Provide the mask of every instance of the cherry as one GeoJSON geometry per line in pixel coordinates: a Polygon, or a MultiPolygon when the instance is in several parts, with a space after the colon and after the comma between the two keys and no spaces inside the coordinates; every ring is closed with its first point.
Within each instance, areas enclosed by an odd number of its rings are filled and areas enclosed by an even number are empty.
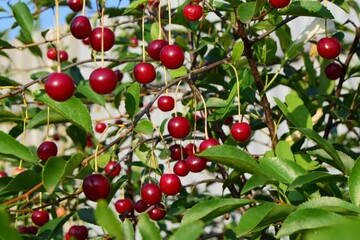
{"type": "Polygon", "coordinates": [[[218,145],[220,145],[220,143],[218,142],[219,141],[213,138],[208,138],[210,139],[207,139],[201,142],[200,146],[199,147],[199,151],[201,152],[211,147],[218,145]]]}
{"type": "Polygon", "coordinates": [[[148,53],[150,57],[154,60],[160,61],[160,53],[163,47],[167,46],[168,44],[168,42],[166,40],[162,40],[158,39],[157,40],[153,40],[148,46],[148,53]]]}
{"type": "Polygon", "coordinates": [[[340,53],[341,51],[341,47],[340,43],[338,39],[333,37],[325,37],[321,39],[320,39],[317,44],[317,50],[320,56],[326,59],[333,59],[337,57],[340,53]]]}
{"type": "Polygon", "coordinates": [[[68,53],[66,51],[62,50],[60,50],[59,54],[60,62],[63,62],[68,60],[68,53]]]}
{"type": "Polygon", "coordinates": [[[38,228],[35,226],[22,226],[18,228],[17,227],[17,231],[20,233],[22,233],[36,235],[38,231],[38,228]]]}
{"type": "Polygon", "coordinates": [[[185,156],[185,150],[182,146],[178,144],[174,144],[169,147],[169,149],[171,153],[171,158],[175,160],[185,159],[183,158],[185,158],[184,154],[185,156]]]}
{"type": "Polygon", "coordinates": [[[151,6],[153,5],[154,8],[158,7],[160,2],[158,1],[153,0],[149,0],[148,4],[151,6]]]}
{"type": "Polygon", "coordinates": [[[78,39],[83,39],[88,38],[91,32],[91,26],[90,22],[88,18],[84,16],[76,16],[72,21],[70,25],[70,30],[73,36],[78,39]]]}
{"type": "Polygon", "coordinates": [[[134,48],[138,46],[138,39],[135,37],[130,37],[130,39],[129,39],[131,43],[130,46],[130,47],[134,48]]]}
{"type": "Polygon", "coordinates": [[[173,170],[176,175],[183,177],[188,175],[189,171],[189,169],[187,167],[186,161],[184,160],[178,160],[173,167],[173,170]]]}
{"type": "Polygon", "coordinates": [[[0,178],[7,177],[8,176],[6,172],[4,171],[0,171],[0,178]]]}
{"type": "Polygon", "coordinates": [[[88,236],[88,230],[85,226],[81,225],[74,225],[72,226],[71,226],[68,232],[69,238],[72,239],[81,240],[85,240],[88,236]]]}
{"type": "Polygon", "coordinates": [[[43,141],[39,146],[37,150],[37,154],[40,159],[45,161],[49,159],[49,158],[57,155],[57,151],[58,151],[57,145],[53,142],[49,141],[43,141]]]}
{"type": "Polygon", "coordinates": [[[169,96],[160,96],[158,100],[158,106],[161,111],[166,112],[170,111],[174,109],[175,102],[173,97],[169,96]]]}
{"type": "Polygon", "coordinates": [[[123,77],[123,73],[119,70],[115,70],[114,72],[116,76],[117,81],[120,82],[121,81],[123,77]]]}
{"type": "Polygon", "coordinates": [[[110,183],[107,177],[104,176],[99,174],[93,174],[88,176],[84,179],[82,186],[83,190],[83,191],[85,195],[88,199],[92,201],[96,201],[100,199],[106,199],[108,196],[110,192],[110,183]]]}
{"type": "Polygon", "coordinates": [[[156,76],[156,74],[155,69],[153,65],[149,63],[147,63],[141,62],[143,63],[138,63],[134,68],[133,73],[134,71],[134,76],[137,82],[144,84],[150,83],[155,80],[156,76]]]}
{"type": "Polygon", "coordinates": [[[170,135],[174,138],[176,138],[181,139],[186,137],[190,132],[190,128],[191,128],[189,120],[187,118],[180,116],[171,118],[168,124],[168,130],[170,135]]]}
{"type": "Polygon", "coordinates": [[[98,133],[103,133],[105,130],[107,126],[105,123],[101,122],[100,122],[96,124],[95,127],[95,131],[98,133]]]}
{"type": "Polygon", "coordinates": [[[20,168],[16,168],[12,171],[12,175],[16,175],[25,171],[25,169],[20,168]]]}
{"type": "Polygon", "coordinates": [[[90,43],[90,38],[88,37],[84,39],[82,39],[83,44],[85,45],[89,45],[90,43]]]}
{"type": "Polygon", "coordinates": [[[136,212],[141,213],[145,211],[149,208],[149,205],[146,203],[141,199],[137,201],[133,204],[133,208],[134,208],[136,212]]]}
{"type": "MultiPolygon", "coordinates": [[[[101,51],[102,35],[102,30],[99,26],[98,28],[93,29],[89,37],[92,48],[96,51],[101,51]]],[[[104,28],[104,51],[106,51],[110,50],[113,46],[115,42],[115,37],[114,33],[111,29],[107,28],[104,28]]]]}
{"type": "Polygon", "coordinates": [[[73,79],[68,75],[64,73],[59,73],[55,72],[55,73],[50,74],[45,84],[45,90],[49,97],[57,101],[65,101],[72,97],[74,93],[75,89],[75,85],[73,79]]]}
{"type": "Polygon", "coordinates": [[[343,70],[342,66],[336,63],[331,63],[327,65],[325,69],[325,74],[329,80],[335,80],[343,75],[343,70]]]}
{"type": "Polygon", "coordinates": [[[81,10],[82,10],[83,4],[82,0],[69,0],[68,3],[68,5],[70,8],[71,9],[75,12],[77,12],[81,10]]]}
{"type": "Polygon", "coordinates": [[[196,145],[192,143],[190,143],[186,145],[185,148],[186,155],[196,154],[194,153],[196,153],[196,149],[197,149],[196,145]]]}
{"type": "Polygon", "coordinates": [[[186,4],[183,10],[183,13],[185,18],[190,21],[197,21],[201,18],[203,14],[203,10],[201,6],[197,4],[186,4]]]}
{"type": "Polygon", "coordinates": [[[86,143],[86,147],[90,147],[89,148],[93,147],[93,143],[91,139],[87,139],[86,143]]]}
{"type": "Polygon", "coordinates": [[[241,142],[247,141],[250,138],[251,134],[251,129],[248,123],[244,122],[238,122],[233,125],[231,129],[231,134],[234,139],[241,142]]]}
{"type": "Polygon", "coordinates": [[[224,125],[230,126],[233,122],[233,116],[231,116],[227,117],[224,121],[224,125]]]}
{"type": "Polygon", "coordinates": [[[107,68],[98,68],[92,72],[89,78],[89,82],[91,87],[93,91],[99,94],[107,94],[112,92],[116,87],[118,82],[116,76],[116,74],[111,69],[107,68]]]}
{"type": "Polygon", "coordinates": [[[273,8],[283,8],[289,5],[290,1],[291,0],[269,0],[269,1],[273,8]]]}
{"type": "Polygon", "coordinates": [[[52,60],[56,60],[57,56],[57,52],[55,48],[49,48],[47,51],[47,55],[48,59],[52,60]]]}
{"type": "Polygon", "coordinates": [[[204,158],[201,158],[194,155],[189,155],[186,159],[186,165],[189,171],[196,173],[199,172],[203,171],[206,167],[206,162],[208,161],[204,158]]]}
{"type": "Polygon", "coordinates": [[[159,203],[155,208],[151,209],[148,213],[150,218],[155,221],[158,221],[164,218],[166,214],[166,210],[164,205],[161,203],[159,203]]]}
{"type": "Polygon", "coordinates": [[[175,195],[180,192],[182,186],[181,182],[179,178],[176,174],[163,174],[160,179],[160,188],[163,193],[167,195],[175,195]]]}
{"type": "Polygon", "coordinates": [[[106,166],[104,170],[105,170],[106,175],[112,177],[118,176],[120,174],[121,168],[120,164],[116,161],[109,161],[106,166]]]}
{"type": "Polygon", "coordinates": [[[31,218],[33,223],[38,226],[43,226],[45,224],[49,221],[49,213],[47,211],[43,210],[36,210],[32,213],[31,218]]]}
{"type": "Polygon", "coordinates": [[[162,48],[160,52],[160,58],[161,62],[166,68],[171,69],[176,69],[182,66],[184,61],[184,53],[182,49],[182,48],[177,45],[167,45],[162,48]]]}
{"type": "Polygon", "coordinates": [[[118,213],[124,216],[130,216],[133,210],[133,203],[131,199],[127,198],[124,199],[121,199],[116,201],[115,204],[115,208],[118,213]]]}
{"type": "Polygon", "coordinates": [[[162,193],[160,189],[157,185],[152,183],[147,183],[149,184],[145,184],[141,189],[141,197],[143,201],[147,204],[151,205],[155,205],[161,201],[162,193]]]}

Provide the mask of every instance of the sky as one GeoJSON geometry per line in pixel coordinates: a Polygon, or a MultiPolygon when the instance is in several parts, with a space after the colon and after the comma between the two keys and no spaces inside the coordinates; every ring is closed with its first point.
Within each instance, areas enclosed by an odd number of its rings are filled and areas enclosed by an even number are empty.
{"type": "MultiPolygon", "coordinates": [[[[14,22],[14,18],[11,17],[12,12],[8,4],[13,5],[20,0],[0,0],[0,33],[7,29],[10,29],[14,22]]],[[[52,9],[48,9],[48,10],[42,13],[40,19],[40,30],[44,30],[55,27],[54,18],[54,13],[52,9]]],[[[125,7],[129,4],[129,0],[106,0],[106,7],[125,7]]],[[[73,11],[66,6],[60,6],[60,24],[66,24],[65,17],[73,11]]],[[[86,14],[93,15],[95,9],[96,11],[96,0],[90,0],[91,4],[94,9],[87,9],[86,14]]],[[[7,40],[14,38],[18,35],[18,27],[9,32],[8,38],[7,40]]],[[[30,11],[34,13],[34,8],[32,5],[28,5],[30,7],[30,11]]],[[[21,2],[27,3],[30,1],[22,1],[21,2]]]]}

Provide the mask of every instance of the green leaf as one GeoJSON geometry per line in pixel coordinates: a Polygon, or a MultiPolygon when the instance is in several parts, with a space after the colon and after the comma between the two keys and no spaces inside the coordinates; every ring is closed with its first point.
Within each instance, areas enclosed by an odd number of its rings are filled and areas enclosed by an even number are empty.
{"type": "Polygon", "coordinates": [[[67,163],[63,177],[73,176],[72,173],[75,168],[77,168],[85,157],[85,155],[81,153],[79,153],[72,155],[72,156],[67,162],[67,163]]]}
{"type": "Polygon", "coordinates": [[[141,121],[135,126],[134,131],[138,133],[148,135],[152,134],[152,133],[154,129],[152,123],[148,120],[143,120],[141,121]]]}
{"type": "Polygon", "coordinates": [[[260,167],[257,161],[247,153],[236,147],[227,145],[219,145],[207,149],[201,153],[197,154],[197,156],[206,158],[215,162],[223,164],[227,166],[231,167],[240,172],[245,172],[267,176],[267,175],[260,167]]]}
{"type": "Polygon", "coordinates": [[[126,93],[125,106],[127,112],[130,116],[132,119],[135,116],[139,109],[140,97],[140,85],[136,82],[135,82],[129,86],[126,93]]]}
{"type": "Polygon", "coordinates": [[[43,171],[42,176],[44,183],[45,188],[50,195],[55,189],[61,180],[65,172],[65,167],[66,169],[67,162],[61,158],[57,157],[52,157],[46,161],[43,171]]]}
{"type": "Polygon", "coordinates": [[[28,148],[23,145],[14,138],[2,131],[0,131],[0,153],[3,154],[14,156],[25,161],[31,162],[34,163],[38,161],[38,160],[28,148]]]}
{"type": "Polygon", "coordinates": [[[92,90],[90,86],[89,81],[80,81],[80,82],[77,86],[76,90],[83,95],[88,99],[94,103],[95,103],[101,106],[105,106],[105,97],[102,95],[96,93],[92,90]]]}
{"type": "Polygon", "coordinates": [[[195,222],[190,222],[183,224],[181,224],[179,228],[176,230],[170,238],[170,240],[184,240],[182,239],[191,240],[197,240],[200,236],[202,234],[204,225],[203,222],[199,221],[193,221],[195,222]]]}
{"type": "Polygon", "coordinates": [[[19,115],[17,115],[11,112],[1,109],[0,110],[0,122],[23,122],[23,117],[19,115]]]}
{"type": "MultiPolygon", "coordinates": [[[[240,60],[240,59],[242,56],[244,49],[244,43],[243,41],[239,41],[235,43],[233,48],[232,55],[232,61],[236,62],[236,61],[240,60]]],[[[243,5],[242,3],[240,6],[243,5]]]]}
{"type": "Polygon", "coordinates": [[[3,48],[12,48],[13,46],[9,43],[5,41],[0,39],[0,49],[3,48]]]}
{"type": "Polygon", "coordinates": [[[108,203],[104,200],[99,200],[96,207],[95,211],[95,215],[97,223],[109,233],[111,237],[115,237],[117,240],[121,240],[125,239],[123,235],[123,232],[121,224],[119,220],[112,211],[112,210],[108,208],[108,203]]]}
{"type": "Polygon", "coordinates": [[[349,1],[343,0],[332,0],[333,3],[338,6],[342,9],[347,13],[350,14],[350,8],[348,2],[349,1]]]}
{"type": "Polygon", "coordinates": [[[1,228],[0,235],[0,239],[5,240],[9,239],[14,240],[20,240],[22,239],[20,235],[17,231],[13,226],[12,227],[10,221],[10,217],[8,214],[5,210],[0,208],[0,230],[1,228]]]}
{"type": "Polygon", "coordinates": [[[67,135],[71,138],[75,146],[81,151],[83,151],[86,145],[87,138],[86,136],[86,132],[81,128],[76,125],[71,125],[67,127],[66,130],[67,135]]]}
{"type": "Polygon", "coordinates": [[[153,41],[154,40],[159,39],[159,31],[160,33],[159,24],[156,22],[154,22],[151,26],[150,33],[153,41]]]}
{"type": "Polygon", "coordinates": [[[244,194],[249,191],[255,188],[266,184],[269,180],[268,178],[261,175],[252,175],[246,182],[241,191],[241,194],[244,194]]]}
{"type": "Polygon", "coordinates": [[[260,159],[260,165],[263,171],[265,171],[268,175],[273,177],[276,180],[283,183],[288,184],[292,183],[296,178],[307,173],[301,166],[294,162],[286,159],[283,159],[275,157],[270,158],[268,157],[264,157],[260,159]]]}
{"type": "Polygon", "coordinates": [[[79,99],[72,97],[66,101],[62,102],[58,102],[52,99],[42,90],[40,91],[35,91],[34,94],[36,99],[43,103],[47,105],[52,109],[57,112],[70,121],[82,128],[87,132],[93,134],[92,124],[90,115],[89,111],[83,103],[79,99]]]}
{"type": "Polygon", "coordinates": [[[301,187],[306,184],[310,184],[320,182],[332,182],[330,181],[337,182],[345,182],[347,178],[341,175],[333,175],[326,172],[318,171],[314,171],[298,177],[290,184],[289,189],[290,190],[292,190],[301,187]]]}
{"type": "Polygon", "coordinates": [[[96,224],[95,212],[93,208],[82,208],[78,210],[77,213],[80,219],[88,223],[95,224],[96,224]]]}
{"type": "Polygon", "coordinates": [[[142,239],[160,240],[162,239],[160,235],[160,230],[156,225],[155,223],[151,221],[148,214],[147,213],[144,213],[140,214],[137,226],[138,226],[142,239]]]}
{"type": "Polygon", "coordinates": [[[276,146],[275,153],[277,157],[287,159],[293,161],[294,161],[294,156],[291,149],[290,145],[285,141],[281,141],[283,140],[279,141],[277,145],[276,146]]]}
{"type": "Polygon", "coordinates": [[[216,198],[218,199],[213,199],[201,202],[195,205],[187,211],[182,220],[181,224],[183,224],[200,220],[204,221],[205,223],[211,220],[224,214],[229,213],[241,207],[249,204],[254,202],[253,200],[245,199],[223,198],[216,198]]]}
{"type": "Polygon", "coordinates": [[[122,224],[123,233],[124,235],[124,239],[128,240],[135,239],[134,227],[130,220],[127,217],[122,224]]]}
{"type": "MultiPolygon", "coordinates": [[[[26,125],[27,129],[35,128],[40,126],[47,125],[48,121],[48,111],[49,110],[45,109],[37,113],[31,118],[30,122],[26,125]]],[[[61,123],[65,123],[69,120],[58,113],[50,110],[50,114],[49,123],[52,124],[61,123]]]]}
{"type": "Polygon", "coordinates": [[[353,168],[352,169],[349,178],[349,192],[351,201],[357,206],[359,207],[360,205],[360,187],[359,189],[360,183],[360,157],[358,157],[353,168]]]}
{"type": "Polygon", "coordinates": [[[319,2],[315,1],[301,0],[299,1],[293,1],[289,6],[278,11],[279,14],[283,15],[304,16],[308,16],[324,18],[334,19],[334,17],[330,11],[323,5],[319,2]]]}
{"type": "Polygon", "coordinates": [[[136,0],[138,1],[134,1],[128,6],[127,7],[123,14],[125,15],[126,14],[138,8],[138,6],[144,3],[148,2],[148,0],[136,0]]]}
{"type": "Polygon", "coordinates": [[[38,235],[40,238],[41,239],[52,239],[52,238],[62,227],[69,219],[72,215],[73,214],[69,214],[67,215],[62,217],[58,217],[51,220],[41,227],[40,227],[38,235]]]}
{"type": "Polygon", "coordinates": [[[239,5],[237,11],[238,11],[238,15],[241,22],[245,23],[249,23],[251,20],[255,12],[256,6],[256,2],[247,2],[239,5]]]}
{"type": "Polygon", "coordinates": [[[18,174],[7,184],[5,188],[0,191],[5,192],[17,192],[26,191],[34,187],[40,183],[42,179],[41,179],[40,175],[31,170],[27,170],[18,174]]]}
{"type": "Polygon", "coordinates": [[[33,18],[31,14],[30,10],[27,4],[23,2],[18,2],[11,6],[13,13],[13,15],[16,20],[17,24],[19,24],[20,27],[28,37],[32,37],[31,36],[33,29],[34,23],[33,18]]]}
{"type": "Polygon", "coordinates": [[[321,198],[317,198],[311,199],[298,206],[298,209],[317,208],[333,212],[341,213],[343,214],[360,213],[360,208],[351,203],[335,197],[319,197],[321,198]]]}
{"type": "Polygon", "coordinates": [[[179,67],[181,68],[169,70],[169,73],[172,79],[173,77],[173,79],[186,75],[187,73],[187,69],[183,66],[179,67]]]}

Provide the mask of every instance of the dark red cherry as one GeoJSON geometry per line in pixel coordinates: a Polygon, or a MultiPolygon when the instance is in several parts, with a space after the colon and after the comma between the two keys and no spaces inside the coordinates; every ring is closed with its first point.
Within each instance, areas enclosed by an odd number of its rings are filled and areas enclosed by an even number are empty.
{"type": "Polygon", "coordinates": [[[32,213],[31,218],[33,223],[38,226],[43,226],[45,224],[49,221],[49,213],[47,211],[43,210],[36,210],[32,213]]]}
{"type": "Polygon", "coordinates": [[[337,38],[331,37],[325,37],[321,39],[320,39],[317,44],[317,50],[320,56],[326,59],[333,59],[340,55],[341,50],[341,46],[339,41],[337,38]]]}
{"type": "Polygon", "coordinates": [[[107,126],[105,123],[101,122],[100,122],[96,124],[95,127],[95,131],[99,133],[103,133],[105,130],[107,126]]]}
{"type": "Polygon", "coordinates": [[[8,176],[6,172],[4,171],[0,171],[0,178],[5,177],[7,177],[8,176]]]}
{"type": "Polygon", "coordinates": [[[231,129],[231,134],[234,139],[241,142],[247,141],[250,138],[251,134],[251,129],[248,123],[244,122],[237,123],[233,124],[232,128],[231,129]]]}
{"type": "Polygon", "coordinates": [[[90,40],[88,36],[87,38],[83,39],[82,40],[83,44],[85,45],[89,45],[90,44],[90,40]]]}
{"type": "Polygon", "coordinates": [[[130,39],[129,39],[131,43],[130,46],[130,47],[134,48],[138,46],[139,43],[137,38],[135,37],[130,37],[130,39]]]}
{"type": "Polygon", "coordinates": [[[218,145],[220,145],[220,143],[218,142],[219,141],[213,138],[208,138],[210,139],[207,139],[201,142],[200,146],[199,147],[199,151],[201,152],[211,147],[218,145]]]}
{"type": "Polygon", "coordinates": [[[85,195],[88,199],[92,201],[96,201],[100,199],[106,199],[108,196],[110,192],[110,183],[107,177],[104,176],[99,174],[93,174],[88,176],[84,179],[82,186],[83,190],[83,191],[85,195]]]}
{"type": "Polygon", "coordinates": [[[69,0],[68,3],[69,8],[73,10],[75,12],[81,11],[83,6],[83,4],[82,0],[69,0]]]}
{"type": "MultiPolygon", "coordinates": [[[[102,34],[102,30],[99,26],[98,28],[93,29],[89,37],[90,39],[90,43],[92,47],[95,51],[101,51],[101,47],[102,41],[101,42],[102,34]]],[[[107,28],[104,28],[104,35],[103,33],[104,39],[104,51],[107,51],[111,49],[114,45],[115,41],[115,37],[114,33],[111,29],[107,28]]]]}
{"type": "Polygon", "coordinates": [[[91,87],[93,91],[99,94],[107,94],[112,92],[116,87],[118,82],[116,76],[116,74],[111,69],[107,68],[98,68],[92,72],[89,78],[89,82],[91,87]]]}
{"type": "Polygon", "coordinates": [[[120,82],[121,81],[123,77],[123,73],[119,70],[115,70],[114,72],[116,76],[118,82],[120,82]]]}
{"type": "Polygon", "coordinates": [[[291,0],[269,0],[269,1],[273,8],[283,8],[289,5],[290,1],[291,0]]]}
{"type": "Polygon", "coordinates": [[[188,155],[195,154],[197,150],[197,148],[195,144],[191,143],[190,143],[186,145],[185,148],[186,155],[188,155]]]}
{"type": "Polygon", "coordinates": [[[183,177],[188,175],[189,171],[189,169],[187,167],[186,161],[184,160],[178,160],[175,164],[173,168],[174,173],[179,176],[183,177]]]}
{"type": "Polygon", "coordinates": [[[185,159],[188,170],[195,173],[203,171],[206,167],[207,160],[203,158],[198,157],[194,155],[190,155],[185,159]]]}
{"type": "Polygon", "coordinates": [[[190,132],[191,127],[190,124],[189,120],[187,118],[180,116],[171,118],[168,124],[168,130],[170,135],[174,138],[181,139],[186,137],[190,132]]]}
{"type": "Polygon", "coordinates": [[[157,185],[152,183],[147,183],[149,184],[145,184],[141,189],[141,197],[143,201],[147,204],[151,205],[155,205],[161,201],[162,193],[160,189],[157,185]]]}
{"type": "Polygon", "coordinates": [[[179,178],[176,174],[163,174],[160,179],[160,188],[163,193],[167,195],[175,195],[180,192],[182,186],[181,182],[179,178]]]}
{"type": "Polygon", "coordinates": [[[57,52],[55,48],[49,48],[47,52],[47,55],[48,59],[52,60],[56,60],[57,58],[57,52]]]}
{"type": "Polygon", "coordinates": [[[155,80],[156,76],[156,72],[154,67],[152,64],[148,63],[142,63],[144,62],[136,64],[136,65],[133,70],[136,81],[142,84],[146,84],[150,83],[155,80]]]}
{"type": "Polygon", "coordinates": [[[342,66],[336,63],[331,63],[327,65],[325,69],[325,74],[329,80],[335,80],[339,78],[343,75],[343,70],[342,66]]]}
{"type": "Polygon", "coordinates": [[[181,146],[183,145],[175,144],[173,146],[172,144],[169,148],[171,154],[171,158],[175,160],[177,160],[184,159],[185,157],[185,149],[181,146]]]}
{"type": "Polygon", "coordinates": [[[37,150],[37,154],[40,159],[45,161],[49,159],[49,158],[57,155],[57,151],[58,151],[57,145],[53,142],[49,141],[43,141],[39,146],[37,150]]]}
{"type": "Polygon", "coordinates": [[[230,126],[233,122],[233,116],[231,116],[227,117],[224,121],[224,125],[230,126]]]}
{"type": "Polygon", "coordinates": [[[88,230],[85,226],[81,225],[75,225],[71,226],[68,232],[68,234],[71,239],[78,240],[83,240],[87,239],[88,235],[88,230]]]}
{"type": "Polygon", "coordinates": [[[88,18],[84,16],[76,16],[72,21],[70,26],[70,30],[73,36],[78,39],[83,39],[88,38],[91,32],[91,26],[90,22],[88,18]]]}
{"type": "Polygon", "coordinates": [[[153,40],[148,46],[148,53],[150,57],[154,60],[160,61],[160,53],[163,47],[167,46],[168,44],[169,43],[165,40],[161,40],[157,39],[158,40],[153,40]]]}
{"type": "Polygon", "coordinates": [[[160,58],[161,62],[166,68],[171,69],[176,69],[182,66],[184,61],[184,53],[182,49],[182,48],[177,45],[167,45],[162,48],[160,52],[160,58]]]}
{"type": "Polygon", "coordinates": [[[121,199],[116,201],[115,204],[115,208],[118,213],[124,216],[130,216],[133,210],[133,203],[131,199],[127,198],[124,199],[121,199]]]}
{"type": "Polygon", "coordinates": [[[109,176],[114,177],[119,175],[120,174],[121,168],[120,164],[116,161],[109,161],[104,170],[105,170],[106,175],[109,176]]]}
{"type": "Polygon", "coordinates": [[[186,4],[183,10],[184,17],[188,20],[191,21],[197,21],[202,17],[203,11],[202,7],[200,5],[196,4],[186,4]]]}
{"type": "Polygon", "coordinates": [[[66,51],[62,50],[59,52],[60,63],[61,62],[63,62],[68,60],[68,53],[66,51]]]}
{"type": "Polygon", "coordinates": [[[158,106],[161,111],[166,112],[170,111],[174,109],[175,103],[174,98],[170,96],[166,96],[160,96],[158,99],[158,106]]]}
{"type": "Polygon", "coordinates": [[[133,204],[133,206],[134,210],[139,213],[141,213],[145,211],[149,208],[149,205],[146,203],[141,199],[137,201],[133,204]]]}
{"type": "Polygon", "coordinates": [[[150,218],[155,221],[158,221],[162,219],[166,216],[166,210],[165,206],[161,203],[159,203],[155,208],[151,209],[148,213],[150,218]]]}
{"type": "Polygon", "coordinates": [[[72,97],[74,93],[75,89],[75,85],[73,79],[68,75],[64,73],[51,73],[45,83],[45,90],[48,95],[53,99],[57,101],[65,101],[72,97]]]}
{"type": "Polygon", "coordinates": [[[22,227],[18,227],[17,230],[19,233],[23,233],[27,234],[36,235],[38,231],[38,228],[35,226],[20,226],[22,227]]]}

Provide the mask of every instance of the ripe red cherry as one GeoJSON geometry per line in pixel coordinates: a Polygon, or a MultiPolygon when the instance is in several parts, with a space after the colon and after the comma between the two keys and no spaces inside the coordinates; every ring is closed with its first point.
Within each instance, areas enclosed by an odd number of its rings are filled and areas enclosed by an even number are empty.
{"type": "Polygon", "coordinates": [[[35,210],[31,216],[32,221],[35,225],[39,226],[43,226],[45,224],[49,221],[49,213],[47,211],[43,210],[35,210]]]}
{"type": "Polygon", "coordinates": [[[70,30],[73,36],[78,39],[84,39],[88,37],[90,37],[89,36],[91,32],[91,26],[90,22],[88,18],[84,16],[76,16],[72,21],[70,26],[70,30]]]}
{"type": "Polygon", "coordinates": [[[233,116],[231,116],[227,117],[224,121],[224,125],[227,125],[228,126],[232,124],[233,122],[233,116]]]}
{"type": "Polygon", "coordinates": [[[191,128],[189,120],[187,118],[180,116],[171,118],[168,124],[168,130],[170,135],[174,138],[181,139],[186,137],[190,132],[190,128],[191,128]]]}
{"type": "Polygon", "coordinates": [[[152,183],[148,183],[143,186],[141,190],[141,197],[143,201],[147,204],[151,205],[155,205],[161,201],[162,193],[160,189],[157,185],[152,183]]]}
{"type": "Polygon", "coordinates": [[[201,152],[211,147],[218,145],[220,145],[220,143],[218,142],[219,141],[213,138],[208,138],[210,139],[207,139],[201,142],[200,146],[199,147],[199,151],[201,152]]]}
{"type": "Polygon", "coordinates": [[[326,59],[333,59],[337,57],[340,54],[341,50],[341,46],[339,40],[333,37],[325,37],[321,39],[320,39],[317,44],[317,50],[320,56],[326,59]]]}
{"type": "Polygon", "coordinates": [[[49,48],[47,52],[47,55],[48,59],[52,60],[56,60],[57,56],[57,52],[55,48],[49,48]]]}
{"type": "Polygon", "coordinates": [[[156,39],[158,40],[153,40],[148,46],[148,53],[150,57],[154,60],[160,61],[160,53],[163,47],[167,46],[168,44],[169,43],[165,40],[164,40],[156,39]]]}
{"type": "Polygon", "coordinates": [[[149,208],[149,205],[146,203],[141,199],[137,201],[133,204],[133,208],[134,208],[136,212],[141,213],[145,211],[149,208]]]}
{"type": "MultiPolygon", "coordinates": [[[[102,34],[102,30],[99,26],[98,28],[93,29],[89,37],[92,48],[96,51],[101,51],[101,46],[102,40],[101,42],[102,34]]],[[[107,28],[104,28],[104,51],[106,51],[110,50],[113,46],[115,42],[115,37],[114,33],[111,29],[107,28]]]]}
{"type": "Polygon", "coordinates": [[[161,203],[160,202],[157,206],[148,212],[150,218],[155,221],[158,221],[164,218],[166,214],[166,210],[164,205],[161,203]]]}
{"type": "Polygon", "coordinates": [[[162,48],[160,52],[160,58],[161,62],[166,68],[171,69],[176,69],[182,66],[184,61],[184,53],[182,49],[182,48],[177,45],[167,45],[162,48]]]}
{"type": "Polygon", "coordinates": [[[127,198],[123,199],[121,199],[116,201],[115,204],[115,208],[118,213],[122,215],[127,216],[131,215],[131,214],[133,210],[133,203],[131,199],[127,198]]]}
{"type": "Polygon", "coordinates": [[[169,148],[171,154],[171,158],[175,160],[177,160],[184,159],[185,157],[185,150],[182,146],[178,144],[173,144],[175,145],[171,145],[169,148]]]}
{"type": "Polygon", "coordinates": [[[138,63],[134,68],[133,73],[134,71],[134,76],[137,82],[144,84],[150,83],[155,80],[156,76],[156,72],[154,67],[152,64],[148,63],[145,63],[141,62],[143,63],[138,63]]]}
{"type": "Polygon", "coordinates": [[[87,239],[88,235],[88,230],[85,226],[81,225],[74,225],[72,226],[71,226],[68,232],[69,237],[77,240],[83,240],[87,239]]]}
{"type": "Polygon", "coordinates": [[[169,96],[160,96],[158,100],[158,106],[161,111],[166,112],[170,111],[174,109],[175,102],[173,97],[169,96]]]}
{"type": "Polygon", "coordinates": [[[325,69],[325,75],[326,75],[328,79],[332,80],[336,80],[337,79],[343,75],[343,70],[342,66],[336,63],[331,63],[327,65],[325,69]]]}
{"type": "Polygon", "coordinates": [[[231,134],[234,139],[241,142],[247,141],[250,138],[251,134],[251,129],[248,123],[244,122],[237,123],[233,124],[232,128],[231,129],[231,134]]]}
{"type": "Polygon", "coordinates": [[[110,183],[107,177],[104,176],[99,174],[93,174],[88,176],[84,179],[82,186],[83,190],[83,191],[85,195],[88,199],[92,201],[96,201],[100,199],[106,199],[108,196],[110,192],[110,183]]]}
{"type": "Polygon", "coordinates": [[[8,176],[6,172],[4,171],[0,171],[0,178],[5,177],[7,177],[8,176]]]}
{"type": "Polygon", "coordinates": [[[206,167],[206,164],[207,160],[203,158],[198,157],[194,155],[190,155],[185,159],[188,170],[195,173],[203,171],[206,167]]]}
{"type": "Polygon", "coordinates": [[[104,170],[105,170],[106,175],[109,176],[114,177],[119,175],[121,170],[121,168],[120,164],[116,161],[110,161],[106,166],[104,170]]]}
{"type": "Polygon", "coordinates": [[[39,146],[37,150],[37,154],[40,159],[45,161],[49,159],[49,158],[57,155],[57,151],[58,151],[57,145],[53,142],[49,141],[43,141],[39,146]]]}
{"type": "Polygon", "coordinates": [[[191,21],[195,21],[199,20],[202,16],[203,12],[203,10],[201,6],[197,4],[186,4],[183,10],[184,17],[188,20],[191,21]]]}
{"type": "Polygon", "coordinates": [[[184,160],[178,160],[175,164],[173,168],[174,173],[179,176],[183,177],[188,175],[189,171],[189,169],[187,167],[186,161],[184,160]]]}
{"type": "Polygon", "coordinates": [[[17,227],[17,231],[20,233],[22,233],[36,235],[38,231],[38,228],[35,226],[22,226],[18,228],[17,227]]]}
{"type": "Polygon", "coordinates": [[[82,0],[69,0],[68,5],[70,8],[71,9],[75,12],[77,12],[81,10],[82,10],[83,4],[82,0]]]}
{"type": "Polygon", "coordinates": [[[89,45],[90,44],[90,40],[88,36],[87,38],[83,39],[82,40],[83,44],[85,45],[89,45]]]}
{"type": "Polygon", "coordinates": [[[117,81],[120,82],[121,81],[123,77],[123,73],[119,70],[115,70],[114,72],[116,76],[117,81]]]}
{"type": "Polygon", "coordinates": [[[61,62],[63,62],[68,60],[68,53],[66,51],[62,50],[59,52],[60,63],[61,62]]]}
{"type": "Polygon", "coordinates": [[[160,188],[163,193],[167,195],[175,195],[180,192],[182,186],[181,182],[179,178],[176,174],[163,174],[160,179],[160,188]]]}
{"type": "Polygon", "coordinates": [[[92,72],[89,78],[89,82],[91,87],[93,91],[99,94],[107,94],[112,92],[116,87],[118,82],[116,76],[116,74],[111,69],[107,68],[98,68],[92,72]]]}
{"type": "Polygon", "coordinates": [[[105,130],[107,126],[105,123],[101,122],[100,122],[96,124],[95,127],[95,131],[99,133],[103,133],[105,130]]]}
{"type": "Polygon", "coordinates": [[[58,72],[50,74],[50,75],[46,81],[45,86],[45,90],[48,95],[53,99],[57,101],[65,101],[72,97],[74,93],[75,89],[75,85],[73,79],[68,75],[64,73],[56,73],[58,72]]]}
{"type": "Polygon", "coordinates": [[[186,155],[196,154],[194,153],[196,153],[196,149],[197,149],[196,145],[192,143],[190,143],[186,145],[185,148],[186,155]]]}
{"type": "Polygon", "coordinates": [[[134,48],[138,46],[138,39],[135,37],[130,37],[130,39],[129,39],[131,43],[130,46],[130,47],[134,48]]]}
{"type": "Polygon", "coordinates": [[[283,8],[289,5],[290,1],[291,0],[269,0],[269,1],[273,8],[283,8]]]}

